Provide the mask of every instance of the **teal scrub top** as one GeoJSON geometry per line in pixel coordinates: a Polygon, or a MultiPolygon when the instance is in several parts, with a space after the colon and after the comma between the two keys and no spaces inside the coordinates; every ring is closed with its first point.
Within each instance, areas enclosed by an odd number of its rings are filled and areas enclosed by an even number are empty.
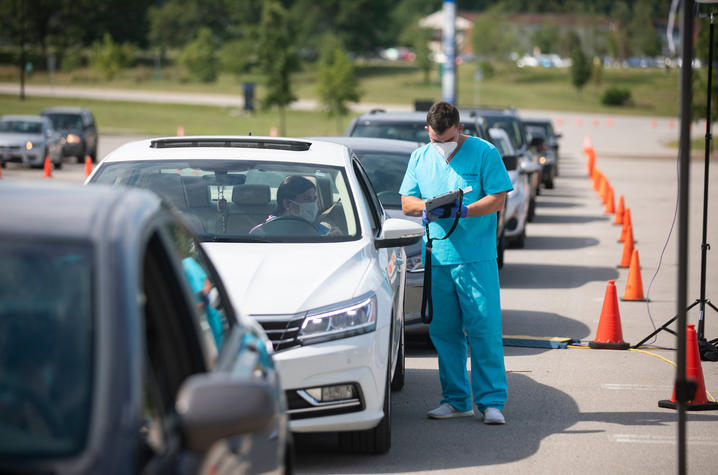
{"type": "MultiPolygon", "coordinates": [[[[459,149],[449,163],[440,155],[430,143],[414,151],[411,156],[399,193],[403,195],[418,197],[422,200],[461,188],[472,187],[472,191],[464,194],[463,202],[466,206],[488,195],[513,190],[511,181],[498,151],[491,143],[476,137],[467,137],[459,149]]],[[[496,259],[496,212],[486,216],[461,218],[455,230],[447,240],[433,240],[432,255],[432,265],[451,265],[496,259]]],[[[429,223],[429,231],[432,238],[443,238],[453,225],[454,218],[442,218],[429,223]]],[[[425,234],[424,243],[428,240],[425,234]]]]}

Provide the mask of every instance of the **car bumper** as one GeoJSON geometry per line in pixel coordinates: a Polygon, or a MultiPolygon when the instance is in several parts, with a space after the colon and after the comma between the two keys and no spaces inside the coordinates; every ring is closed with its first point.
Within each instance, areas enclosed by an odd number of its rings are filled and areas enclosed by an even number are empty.
{"type": "Polygon", "coordinates": [[[41,153],[33,152],[22,152],[15,151],[11,152],[0,152],[0,161],[5,162],[17,162],[29,165],[40,165],[44,163],[44,157],[41,153]]]}
{"type": "Polygon", "coordinates": [[[82,156],[84,152],[84,144],[81,142],[77,143],[65,143],[63,146],[63,156],[79,156],[83,158],[82,156]]]}
{"type": "Polygon", "coordinates": [[[389,327],[362,335],[324,343],[295,348],[275,353],[274,358],[282,385],[287,396],[291,430],[297,432],[323,432],[365,430],[375,427],[383,417],[383,404],[388,356],[389,327]],[[357,391],[356,398],[343,401],[313,404],[306,399],[304,389],[352,383],[357,391]]]}

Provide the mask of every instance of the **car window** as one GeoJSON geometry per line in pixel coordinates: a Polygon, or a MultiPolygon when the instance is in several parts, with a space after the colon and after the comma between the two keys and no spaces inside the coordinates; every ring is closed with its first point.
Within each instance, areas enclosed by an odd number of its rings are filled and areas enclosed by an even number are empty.
{"type": "Polygon", "coordinates": [[[66,129],[82,129],[83,127],[82,119],[80,114],[64,113],[47,113],[42,115],[44,115],[50,119],[53,124],[54,128],[59,130],[66,129]]]}
{"type": "MultiPolygon", "coordinates": [[[[430,141],[429,135],[425,128],[425,122],[401,122],[379,121],[375,122],[365,121],[359,121],[350,136],[359,137],[367,137],[393,139],[416,142],[427,143],[430,141]]],[[[461,122],[464,127],[463,133],[467,135],[481,137],[482,135],[474,123],[461,122]]]]}
{"type": "Polygon", "coordinates": [[[359,152],[355,152],[363,167],[381,203],[386,208],[401,209],[401,196],[398,192],[404,177],[411,153],[399,153],[377,152],[369,151],[359,152]]]}
{"type": "Polygon", "coordinates": [[[515,150],[521,150],[525,143],[523,131],[519,122],[515,117],[505,116],[487,116],[486,119],[490,128],[497,128],[505,130],[509,137],[515,150]]]}
{"type": "Polygon", "coordinates": [[[43,127],[42,122],[18,120],[2,120],[0,123],[0,132],[29,134],[41,134],[43,131],[43,127]]]}
{"type": "Polygon", "coordinates": [[[360,186],[361,190],[368,205],[368,209],[372,225],[372,231],[376,234],[381,226],[382,218],[384,212],[379,200],[369,178],[358,159],[353,159],[353,163],[360,186]]]}
{"type": "Polygon", "coordinates": [[[63,456],[79,452],[85,445],[90,415],[93,361],[92,351],[94,294],[92,249],[89,244],[76,244],[57,242],[20,242],[0,238],[0,434],[0,458],[21,455],[31,458],[63,456]]]}
{"type": "Polygon", "coordinates": [[[532,138],[539,137],[546,139],[547,137],[547,132],[546,128],[539,125],[531,125],[527,124],[526,127],[527,132],[529,133],[532,138]]]}
{"type": "Polygon", "coordinates": [[[103,164],[93,178],[93,183],[120,184],[149,189],[159,194],[179,210],[202,241],[257,242],[333,242],[359,239],[360,232],[351,191],[344,168],[279,161],[205,160],[116,162],[103,164]],[[280,186],[285,180],[307,184],[305,190],[312,188],[312,192],[301,197],[295,196],[280,207],[277,197],[280,186]],[[309,198],[317,205],[303,205],[309,198]]]}
{"type": "Polygon", "coordinates": [[[201,246],[187,230],[176,222],[168,221],[165,227],[175,251],[180,259],[186,282],[192,293],[196,311],[195,317],[202,333],[203,341],[210,360],[210,365],[213,365],[229,332],[230,328],[234,323],[230,318],[228,314],[229,309],[223,289],[219,287],[216,275],[210,267],[207,257],[202,250],[201,246]]]}

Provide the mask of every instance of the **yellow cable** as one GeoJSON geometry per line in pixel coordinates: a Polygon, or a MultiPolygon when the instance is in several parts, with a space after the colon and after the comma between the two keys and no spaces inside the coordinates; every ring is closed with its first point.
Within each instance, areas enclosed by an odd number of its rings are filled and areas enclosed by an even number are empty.
{"type": "MultiPolygon", "coordinates": [[[[639,349],[633,348],[629,348],[630,351],[633,351],[646,354],[652,356],[656,357],[676,367],[678,367],[676,363],[658,354],[639,349]]],[[[586,346],[571,345],[567,345],[568,348],[579,349],[590,349],[590,347],[586,346]]],[[[711,402],[716,402],[715,398],[706,388],[706,393],[708,397],[713,401],[711,402]]]]}

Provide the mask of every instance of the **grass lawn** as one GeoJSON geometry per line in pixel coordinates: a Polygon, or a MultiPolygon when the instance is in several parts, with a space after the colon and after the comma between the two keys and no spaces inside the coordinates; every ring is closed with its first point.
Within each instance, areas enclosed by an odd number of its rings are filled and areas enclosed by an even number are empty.
{"type": "MultiPolygon", "coordinates": [[[[571,85],[569,70],[550,68],[520,68],[504,65],[497,66],[496,74],[477,83],[474,79],[477,63],[458,64],[458,103],[462,105],[513,106],[519,109],[543,109],[600,113],[677,117],[679,112],[679,70],[640,69],[603,69],[601,84],[590,82],[579,92],[571,85]],[[601,94],[610,86],[630,88],[634,104],[626,107],[608,107],[600,103],[601,94]]],[[[242,95],[242,82],[257,82],[256,98],[261,98],[264,94],[261,75],[249,74],[238,77],[222,73],[214,84],[206,84],[184,81],[182,72],[176,67],[164,68],[161,81],[155,80],[153,68],[139,66],[122,72],[114,79],[106,82],[96,71],[88,69],[55,73],[54,85],[68,86],[155,90],[233,94],[242,95]]],[[[411,63],[382,61],[357,63],[356,71],[362,93],[361,102],[380,104],[413,104],[415,99],[439,100],[441,95],[438,67],[431,71],[429,82],[425,83],[421,72],[411,63]]],[[[293,76],[294,93],[300,99],[317,99],[316,64],[306,64],[303,70],[293,76]]],[[[0,82],[14,82],[18,75],[15,66],[1,65],[0,70],[0,82]]],[[[28,84],[50,84],[47,73],[38,71],[29,78],[28,84]]]]}

